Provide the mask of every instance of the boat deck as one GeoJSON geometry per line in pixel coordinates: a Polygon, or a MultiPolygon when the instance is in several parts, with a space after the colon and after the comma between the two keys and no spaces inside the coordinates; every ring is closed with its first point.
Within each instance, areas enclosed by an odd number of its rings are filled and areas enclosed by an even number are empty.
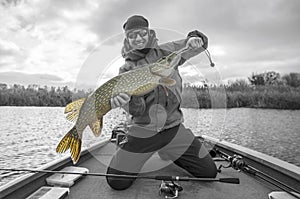
{"type": "MultiPolygon", "coordinates": [[[[178,182],[183,188],[183,190],[180,194],[180,198],[223,199],[246,198],[248,199],[267,198],[269,193],[277,189],[258,179],[246,175],[231,168],[223,169],[221,173],[219,173],[217,177],[221,178],[226,177],[235,177],[240,179],[240,184],[232,184],[216,182],[178,182]]],[[[107,183],[105,177],[101,177],[85,176],[70,189],[70,193],[66,198],[70,199],[97,198],[126,198],[130,199],[139,198],[164,198],[164,196],[160,196],[158,192],[160,181],[147,179],[137,179],[131,187],[126,190],[118,191],[111,189],[107,183]]],[[[112,143],[108,143],[108,144],[94,151],[91,151],[92,156],[79,162],[78,166],[88,168],[90,173],[105,173],[111,158],[116,149],[116,145],[112,143]]],[[[188,173],[171,162],[161,160],[156,154],[147,161],[143,168],[143,171],[147,171],[156,167],[161,168],[161,165],[168,165],[165,167],[154,172],[148,172],[140,175],[164,175],[189,176],[188,173]]],[[[221,164],[227,165],[228,163],[224,161],[216,162],[217,166],[221,164]]]]}

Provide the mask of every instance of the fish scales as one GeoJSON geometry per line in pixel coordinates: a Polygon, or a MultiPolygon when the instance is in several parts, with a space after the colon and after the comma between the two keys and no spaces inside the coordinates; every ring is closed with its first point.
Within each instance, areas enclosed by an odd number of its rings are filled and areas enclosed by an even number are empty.
{"type": "Polygon", "coordinates": [[[173,53],[155,63],[121,74],[109,80],[98,88],[85,99],[80,99],[71,103],[66,106],[65,113],[68,113],[67,118],[76,122],[73,128],[66,134],[58,145],[56,151],[59,153],[65,152],[66,150],[70,149],[72,159],[74,164],[79,160],[81,149],[81,141],[83,132],[88,125],[91,128],[95,136],[99,136],[101,132],[103,124],[103,116],[111,110],[110,99],[122,93],[126,93],[130,96],[138,96],[146,94],[154,89],[160,84],[164,86],[170,86],[175,85],[176,81],[167,77],[170,76],[174,66],[177,65],[181,57],[177,53],[173,53]]]}

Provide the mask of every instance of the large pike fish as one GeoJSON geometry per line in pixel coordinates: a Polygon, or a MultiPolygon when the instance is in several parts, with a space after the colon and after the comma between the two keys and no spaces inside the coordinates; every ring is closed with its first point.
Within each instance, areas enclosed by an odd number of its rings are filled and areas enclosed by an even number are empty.
{"type": "Polygon", "coordinates": [[[167,56],[162,58],[156,62],[145,66],[119,75],[109,80],[98,88],[86,98],[83,98],[70,103],[65,107],[66,118],[71,121],[76,121],[74,126],[61,140],[56,149],[56,153],[62,153],[70,149],[71,157],[75,165],[78,161],[81,153],[82,138],[83,132],[88,125],[90,127],[95,136],[100,136],[103,123],[103,116],[111,110],[110,99],[115,96],[121,93],[125,93],[131,96],[141,96],[147,94],[159,85],[167,86],[171,86],[175,84],[175,80],[169,78],[173,71],[175,66],[178,64],[181,58],[181,54],[185,49],[180,50],[182,51],[174,52],[167,56]]]}

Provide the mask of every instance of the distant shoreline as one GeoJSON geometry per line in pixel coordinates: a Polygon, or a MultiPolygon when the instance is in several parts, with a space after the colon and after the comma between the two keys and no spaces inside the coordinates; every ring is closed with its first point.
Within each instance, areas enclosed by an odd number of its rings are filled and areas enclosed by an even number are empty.
{"type": "MultiPolygon", "coordinates": [[[[241,108],[241,109],[245,108],[254,109],[264,109],[269,110],[267,109],[274,110],[293,110],[291,111],[296,110],[294,111],[300,110],[300,109],[291,109],[275,108],[259,107],[227,107],[223,108],[225,107],[209,108],[202,108],[198,107],[200,108],[190,107],[182,107],[180,108],[187,109],[200,109],[198,110],[205,109],[224,109],[228,110],[233,109],[237,109],[241,108]]],[[[2,104],[0,107],[13,107],[20,108],[24,107],[28,108],[32,107],[33,108],[63,108],[66,106],[32,106],[16,105],[12,106],[8,105],[3,106],[2,104]]]]}
{"type": "MultiPolygon", "coordinates": [[[[216,108],[258,108],[275,109],[298,110],[300,109],[300,86],[295,87],[288,85],[279,84],[271,85],[252,85],[240,80],[227,85],[196,86],[187,84],[183,86],[181,107],[184,108],[207,109],[216,108]]],[[[26,88],[21,85],[13,85],[11,88],[4,84],[0,84],[0,106],[26,106],[49,107],[63,107],[75,100],[88,96],[93,91],[79,90],[75,89],[71,90],[66,86],[57,88],[44,86],[43,88],[36,85],[29,86],[26,88]]]]}
{"type": "Polygon", "coordinates": [[[286,85],[263,85],[253,86],[246,84],[233,84],[228,86],[219,86],[204,88],[206,87],[185,87],[183,91],[183,96],[182,107],[187,108],[254,108],[275,109],[298,110],[300,109],[300,87],[293,87],[286,85]]]}

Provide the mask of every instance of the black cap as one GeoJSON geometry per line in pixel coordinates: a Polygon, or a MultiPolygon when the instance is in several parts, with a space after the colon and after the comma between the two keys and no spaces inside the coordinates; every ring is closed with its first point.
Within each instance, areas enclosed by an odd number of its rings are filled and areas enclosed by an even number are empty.
{"type": "Polygon", "coordinates": [[[142,16],[138,15],[134,15],[130,17],[129,17],[125,23],[124,22],[123,29],[126,31],[133,29],[140,28],[148,28],[149,24],[147,19],[142,16]]]}

